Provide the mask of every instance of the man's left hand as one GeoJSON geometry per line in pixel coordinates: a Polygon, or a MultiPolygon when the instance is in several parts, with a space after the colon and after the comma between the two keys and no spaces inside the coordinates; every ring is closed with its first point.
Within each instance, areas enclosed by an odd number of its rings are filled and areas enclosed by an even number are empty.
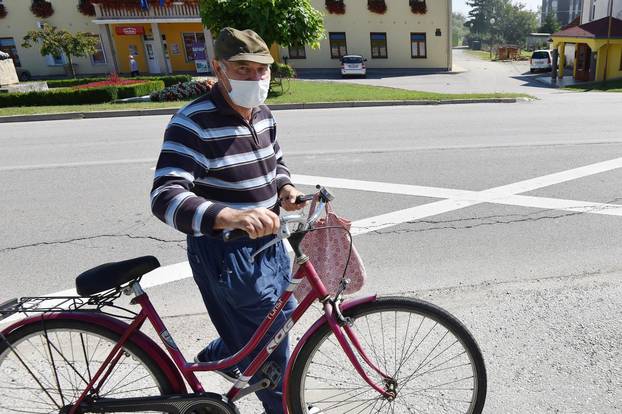
{"type": "Polygon", "coordinates": [[[295,203],[296,197],[300,195],[304,195],[304,193],[300,192],[293,185],[287,184],[282,187],[279,193],[279,198],[281,201],[281,206],[287,211],[292,211],[299,210],[305,207],[306,202],[297,204],[295,203]]]}

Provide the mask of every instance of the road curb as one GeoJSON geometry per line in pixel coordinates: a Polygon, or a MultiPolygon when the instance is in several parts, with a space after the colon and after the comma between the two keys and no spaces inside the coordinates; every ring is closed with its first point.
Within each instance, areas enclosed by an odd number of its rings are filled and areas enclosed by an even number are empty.
{"type": "MultiPolygon", "coordinates": [[[[392,106],[437,105],[484,103],[514,103],[521,101],[530,100],[525,98],[490,98],[488,99],[473,99],[433,100],[414,100],[392,101],[366,101],[311,103],[287,104],[276,104],[268,105],[272,111],[284,110],[307,109],[319,109],[365,107],[392,106]]],[[[163,115],[171,115],[177,112],[180,108],[164,108],[160,109],[125,110],[107,111],[59,113],[31,115],[0,116],[0,123],[25,122],[56,120],[85,119],[140,116],[163,115]]]]}

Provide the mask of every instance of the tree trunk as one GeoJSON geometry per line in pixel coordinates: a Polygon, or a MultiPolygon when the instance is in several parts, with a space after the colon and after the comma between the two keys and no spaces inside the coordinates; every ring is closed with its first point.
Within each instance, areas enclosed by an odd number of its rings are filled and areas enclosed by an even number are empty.
{"type": "Polygon", "coordinates": [[[72,77],[75,79],[76,78],[76,74],[74,70],[71,54],[65,51],[65,55],[67,56],[68,62],[72,77]]]}

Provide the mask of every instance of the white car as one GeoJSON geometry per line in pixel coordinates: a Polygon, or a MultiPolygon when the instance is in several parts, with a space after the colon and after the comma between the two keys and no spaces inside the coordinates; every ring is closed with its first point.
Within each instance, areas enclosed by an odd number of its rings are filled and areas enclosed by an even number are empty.
{"type": "Polygon", "coordinates": [[[551,51],[547,50],[537,50],[532,53],[530,60],[530,72],[533,73],[537,71],[552,71],[552,56],[551,51]]]}
{"type": "Polygon", "coordinates": [[[365,77],[366,75],[366,59],[359,55],[346,55],[341,58],[341,73],[342,77],[350,75],[357,75],[365,77]]]}

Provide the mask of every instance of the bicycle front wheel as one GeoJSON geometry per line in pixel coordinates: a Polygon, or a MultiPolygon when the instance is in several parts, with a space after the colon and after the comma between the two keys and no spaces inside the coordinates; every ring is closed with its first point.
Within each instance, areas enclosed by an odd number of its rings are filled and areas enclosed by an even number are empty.
{"type": "MultiPolygon", "coordinates": [[[[327,324],[321,327],[302,348],[293,366],[288,387],[288,406],[291,414],[313,413],[422,413],[437,414],[446,413],[479,414],[483,409],[486,393],[486,372],[482,355],[473,337],[457,319],[439,307],[420,300],[399,297],[383,298],[350,309],[343,314],[353,319],[352,328],[368,358],[381,370],[394,380],[392,386],[397,396],[391,402],[369,386],[355,370],[327,324]]],[[[357,355],[368,376],[381,387],[389,386],[378,373],[372,369],[357,355]]]]}
{"type": "MultiPolygon", "coordinates": [[[[4,341],[0,337],[0,413],[65,413],[82,393],[120,338],[117,334],[98,326],[75,320],[59,319],[24,326],[11,333],[4,341]]],[[[123,347],[123,351],[98,390],[90,394],[87,401],[99,398],[118,398],[141,397],[172,393],[172,387],[165,375],[155,362],[130,339],[123,347]]]]}

